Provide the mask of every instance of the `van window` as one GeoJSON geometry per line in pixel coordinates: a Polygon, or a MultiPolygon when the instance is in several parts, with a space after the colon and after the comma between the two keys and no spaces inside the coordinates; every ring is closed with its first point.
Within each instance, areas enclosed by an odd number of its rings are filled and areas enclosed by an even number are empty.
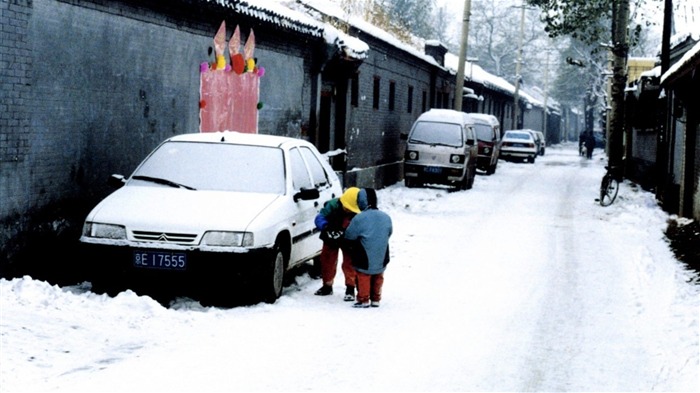
{"type": "Polygon", "coordinates": [[[472,143],[475,142],[475,138],[476,140],[474,129],[470,126],[465,126],[466,133],[466,137],[468,144],[471,139],[472,143]]]}
{"type": "Polygon", "coordinates": [[[460,124],[436,122],[421,121],[416,123],[408,142],[416,143],[435,144],[459,147],[464,145],[462,130],[460,124]]]}
{"type": "Polygon", "coordinates": [[[478,140],[491,142],[494,140],[494,136],[492,127],[487,125],[481,124],[475,124],[475,128],[478,140]]]}

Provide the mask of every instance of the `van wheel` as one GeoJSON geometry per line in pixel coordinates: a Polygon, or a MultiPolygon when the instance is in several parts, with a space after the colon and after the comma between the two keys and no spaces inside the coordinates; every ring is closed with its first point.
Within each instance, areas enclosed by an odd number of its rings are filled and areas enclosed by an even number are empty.
{"type": "Polygon", "coordinates": [[[472,189],[476,178],[477,173],[476,166],[474,166],[470,172],[470,178],[468,186],[467,184],[468,189],[472,189]]]}
{"type": "Polygon", "coordinates": [[[464,178],[460,184],[460,188],[463,190],[468,190],[472,188],[474,180],[475,174],[475,169],[467,169],[467,173],[465,174],[464,178]]]}
{"type": "Polygon", "coordinates": [[[489,166],[486,171],[487,176],[488,175],[491,175],[495,173],[496,171],[497,163],[493,163],[495,164],[489,166]]]}

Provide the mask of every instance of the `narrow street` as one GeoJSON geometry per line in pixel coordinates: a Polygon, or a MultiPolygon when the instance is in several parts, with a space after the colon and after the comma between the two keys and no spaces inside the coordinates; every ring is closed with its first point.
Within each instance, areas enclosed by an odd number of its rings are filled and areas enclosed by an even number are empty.
{"type": "Polygon", "coordinates": [[[605,391],[698,390],[699,289],[696,275],[677,262],[662,235],[668,218],[655,204],[653,196],[625,182],[614,205],[604,208],[594,201],[606,161],[599,151],[591,161],[578,156],[574,143],[551,147],[535,164],[501,162],[494,176],[479,175],[472,190],[455,192],[441,188],[406,188],[400,183],[379,191],[379,207],[393,217],[392,256],[387,272],[381,308],[358,311],[342,300],[342,276],[338,273],[333,297],[313,296],[320,282],[302,274],[275,304],[225,309],[203,307],[192,299],[177,299],[168,308],[129,291],[112,298],[91,294],[88,284],[63,289],[27,278],[0,282],[2,308],[0,370],[0,383],[5,391],[224,391],[605,391]]]}

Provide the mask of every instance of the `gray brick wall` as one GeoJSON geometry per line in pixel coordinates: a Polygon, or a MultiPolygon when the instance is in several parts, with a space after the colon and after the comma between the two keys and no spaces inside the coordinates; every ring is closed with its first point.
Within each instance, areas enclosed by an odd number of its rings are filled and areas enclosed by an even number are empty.
{"type": "MultiPolygon", "coordinates": [[[[32,61],[30,45],[27,32],[32,10],[32,1],[0,0],[0,210],[0,247],[11,252],[17,248],[9,241],[20,233],[23,220],[23,210],[27,205],[27,197],[30,191],[22,174],[27,172],[31,143],[30,115],[29,104],[31,92],[31,81],[32,61]]],[[[6,251],[0,254],[0,267],[5,256],[6,251]]]]}
{"type": "Polygon", "coordinates": [[[31,249],[46,246],[45,240],[58,241],[56,228],[60,228],[71,242],[77,241],[84,214],[110,191],[105,182],[112,172],[128,175],[159,142],[172,135],[199,131],[199,63],[214,59],[208,51],[221,21],[226,20],[229,38],[235,25],[240,25],[243,41],[253,27],[257,40],[255,55],[267,71],[261,82],[261,100],[264,106],[259,116],[260,132],[301,136],[303,127],[308,127],[310,110],[310,70],[321,39],[273,28],[258,20],[224,10],[215,4],[184,0],[170,2],[152,1],[44,0],[40,1],[0,0],[0,85],[0,264],[0,273],[5,273],[9,260],[31,259],[31,249]]]}
{"type": "Polygon", "coordinates": [[[438,106],[436,95],[440,93],[449,97],[441,106],[452,105],[454,94],[454,77],[422,59],[407,53],[402,53],[390,44],[365,36],[359,36],[371,46],[370,55],[359,68],[359,98],[357,107],[350,106],[347,131],[348,167],[345,184],[379,188],[400,181],[402,177],[402,162],[405,145],[400,138],[400,133],[407,133],[415,120],[423,111],[422,102],[423,92],[427,95],[426,110],[431,108],[431,102],[438,106]],[[373,95],[375,79],[379,79],[379,108],[374,108],[373,95]],[[390,107],[390,87],[393,82],[394,88],[393,110],[390,107]],[[409,87],[413,90],[411,112],[408,111],[409,87]],[[437,73],[437,81],[431,89],[431,78],[437,73]]]}
{"type": "MultiPolygon", "coordinates": [[[[0,166],[2,173],[7,174],[14,172],[19,165],[26,160],[29,149],[29,112],[28,108],[31,91],[30,75],[32,66],[30,46],[27,36],[27,30],[32,8],[32,0],[18,1],[1,0],[0,5],[0,66],[0,166]]],[[[0,189],[0,200],[6,201],[9,196],[18,192],[16,188],[3,185],[0,189]]]]}

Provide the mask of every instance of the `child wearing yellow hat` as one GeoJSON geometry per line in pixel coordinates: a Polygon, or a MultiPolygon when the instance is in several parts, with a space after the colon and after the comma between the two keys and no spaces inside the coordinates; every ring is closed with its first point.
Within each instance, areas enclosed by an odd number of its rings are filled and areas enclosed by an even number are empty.
{"type": "Polygon", "coordinates": [[[345,279],[346,291],[344,300],[349,301],[355,300],[355,270],[352,266],[350,257],[345,248],[341,244],[345,230],[354,216],[361,211],[356,200],[361,189],[355,187],[350,187],[339,197],[327,201],[316,217],[315,222],[316,227],[321,231],[321,237],[323,245],[320,257],[322,287],[314,293],[319,296],[325,296],[333,294],[333,284],[337,269],[338,252],[342,250],[343,261],[341,266],[345,279]]]}

